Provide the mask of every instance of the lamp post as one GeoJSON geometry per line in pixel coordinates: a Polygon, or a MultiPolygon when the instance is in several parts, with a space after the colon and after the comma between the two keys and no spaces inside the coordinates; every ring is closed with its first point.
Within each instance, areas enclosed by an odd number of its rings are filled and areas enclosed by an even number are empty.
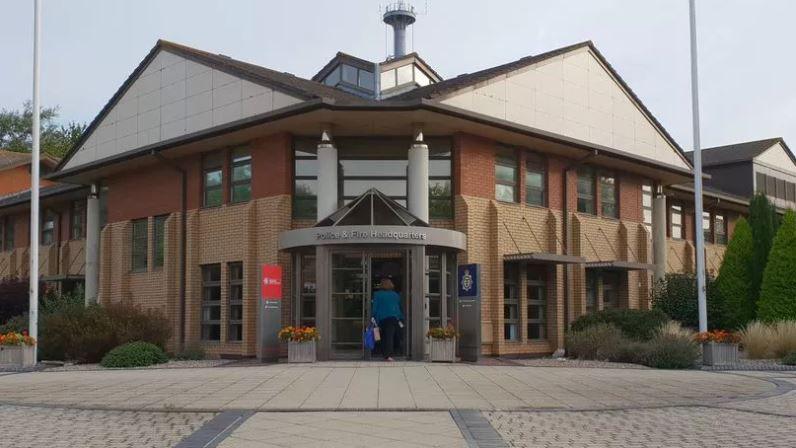
{"type": "MultiPolygon", "coordinates": [[[[34,0],[34,40],[33,75],[32,128],[31,191],[30,241],[29,292],[29,335],[38,340],[39,248],[39,204],[40,160],[40,84],[40,35],[41,7],[40,0],[34,0]]],[[[34,362],[37,358],[37,345],[33,345],[34,362]]]]}

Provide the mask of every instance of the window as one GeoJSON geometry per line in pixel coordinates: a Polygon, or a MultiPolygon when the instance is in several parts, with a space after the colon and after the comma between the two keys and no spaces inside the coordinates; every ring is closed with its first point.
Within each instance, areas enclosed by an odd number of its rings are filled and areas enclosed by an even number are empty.
{"type": "Polygon", "coordinates": [[[776,197],[784,200],[786,197],[786,181],[783,179],[776,179],[776,197]]]}
{"type": "Polygon", "coordinates": [[[598,281],[598,276],[594,270],[586,270],[586,298],[585,309],[586,313],[591,313],[597,310],[598,281]]]}
{"type": "Polygon", "coordinates": [[[609,309],[618,308],[619,304],[618,296],[620,285],[620,274],[616,272],[603,272],[602,276],[603,290],[603,309],[609,309]]]}
{"type": "Polygon", "coordinates": [[[404,140],[345,139],[338,141],[339,164],[342,168],[342,199],[345,204],[364,193],[371,188],[375,188],[403,206],[407,207],[407,190],[408,150],[410,143],[404,140]]]}
{"type": "Polygon", "coordinates": [[[577,172],[577,191],[578,195],[577,204],[577,210],[582,213],[595,214],[595,179],[594,172],[591,168],[585,167],[580,167],[577,172]]]}
{"type": "Polygon", "coordinates": [[[316,264],[314,255],[302,254],[300,257],[300,268],[299,289],[301,297],[300,299],[299,320],[298,324],[302,326],[316,326],[316,277],[315,272],[316,264]]]}
{"type": "Polygon", "coordinates": [[[48,210],[44,214],[42,220],[42,226],[40,236],[41,239],[40,244],[43,245],[50,245],[54,243],[55,233],[56,214],[49,210],[48,210]]]}
{"type": "Polygon", "coordinates": [[[546,297],[547,293],[546,280],[546,267],[538,265],[527,265],[527,284],[526,288],[527,292],[527,338],[531,340],[541,340],[546,338],[546,297]]]}
{"type": "Polygon", "coordinates": [[[297,218],[317,218],[317,177],[318,173],[317,146],[311,140],[297,140],[294,150],[294,185],[293,208],[293,216],[297,218]]]}
{"type": "Polygon", "coordinates": [[[711,216],[710,212],[703,212],[702,225],[702,229],[705,242],[711,243],[713,242],[711,224],[711,216]]]}
{"type": "Polygon", "coordinates": [[[453,217],[453,204],[451,166],[451,153],[450,144],[432,144],[429,149],[429,216],[432,218],[449,218],[453,217]]]}
{"type": "Polygon", "coordinates": [[[676,239],[683,239],[683,213],[682,206],[678,205],[672,205],[670,209],[670,234],[671,238],[676,239]]]}
{"type": "Polygon", "coordinates": [[[794,183],[788,183],[787,188],[787,195],[786,199],[791,202],[796,202],[796,184],[794,183]]]}
{"type": "Polygon", "coordinates": [[[503,148],[497,152],[495,164],[495,197],[497,201],[512,202],[516,202],[517,164],[515,153],[513,149],[507,148],[503,148]]]}
{"type": "Polygon", "coordinates": [[[383,72],[380,75],[380,86],[382,91],[387,90],[396,86],[396,73],[395,69],[391,69],[383,72]]]}
{"type": "Polygon", "coordinates": [[[599,177],[600,186],[601,212],[602,216],[614,218],[618,218],[617,195],[616,177],[612,174],[601,174],[599,177]]]}
{"type": "Polygon", "coordinates": [[[716,244],[727,245],[727,232],[726,219],[723,214],[715,214],[713,219],[714,227],[714,236],[716,244]]]}
{"type": "Polygon", "coordinates": [[[397,68],[396,71],[397,81],[397,85],[400,86],[406,84],[413,83],[413,64],[409,64],[397,68]]]}
{"type": "Polygon", "coordinates": [[[329,73],[324,80],[325,85],[336,86],[340,81],[340,67],[337,67],[329,73]]]}
{"type": "Polygon", "coordinates": [[[132,271],[137,272],[146,271],[148,264],[147,258],[148,240],[148,220],[145,218],[132,221],[132,271]]]}
{"type": "Polygon", "coordinates": [[[168,217],[167,214],[163,216],[158,216],[154,218],[153,252],[153,264],[155,268],[164,266],[165,229],[165,223],[168,217]]]}
{"type": "Polygon", "coordinates": [[[766,194],[771,197],[775,197],[776,195],[776,183],[777,179],[771,176],[766,175],[766,194]]]}
{"type": "Polygon", "coordinates": [[[79,200],[72,202],[70,213],[70,237],[73,241],[85,238],[86,205],[85,201],[79,200]]]}
{"type": "Polygon", "coordinates": [[[427,264],[428,268],[426,272],[428,287],[428,304],[429,328],[431,328],[443,326],[442,321],[442,300],[441,296],[442,290],[442,264],[440,255],[431,255],[427,257],[427,264]]]}
{"type": "Polygon", "coordinates": [[[218,206],[222,204],[223,200],[223,159],[221,153],[215,153],[204,156],[203,165],[203,206],[208,207],[218,206]]]}
{"type": "Polygon", "coordinates": [[[230,197],[232,203],[237,203],[251,200],[251,180],[252,176],[251,167],[251,157],[247,148],[237,148],[232,151],[231,160],[231,172],[230,197]]]}
{"type": "Polygon", "coordinates": [[[358,80],[357,68],[347,65],[342,65],[342,81],[351,84],[356,85],[358,80]]]}
{"type": "Polygon", "coordinates": [[[228,277],[229,285],[228,289],[229,299],[227,316],[228,322],[228,341],[242,341],[243,317],[243,262],[228,263],[228,277]]]}
{"type": "Polygon", "coordinates": [[[758,172],[756,172],[756,192],[759,193],[765,193],[766,191],[766,175],[762,173],[758,172]]]}
{"type": "Polygon", "coordinates": [[[508,341],[515,341],[519,339],[519,265],[515,263],[505,263],[504,268],[504,339],[508,341]]]}
{"type": "Polygon", "coordinates": [[[416,66],[414,68],[414,73],[415,81],[418,85],[422,87],[423,86],[429,85],[431,82],[430,78],[421,70],[416,66]]]}
{"type": "Polygon", "coordinates": [[[221,327],[220,323],[221,315],[221,269],[220,264],[201,265],[202,277],[202,304],[201,327],[201,336],[202,340],[211,341],[220,341],[221,327]]]}
{"type": "Polygon", "coordinates": [[[528,153],[526,157],[525,187],[526,191],[526,203],[533,205],[546,206],[546,172],[545,161],[539,156],[534,154],[528,153]]]}
{"type": "Polygon", "coordinates": [[[358,86],[367,90],[373,91],[375,87],[375,77],[373,73],[369,71],[360,69],[359,71],[358,86]]]}
{"type": "Polygon", "coordinates": [[[0,220],[0,224],[2,224],[2,233],[0,241],[0,250],[7,251],[14,249],[15,245],[15,220],[13,216],[5,216],[0,220]]]}
{"type": "Polygon", "coordinates": [[[653,207],[653,187],[651,183],[647,183],[645,182],[642,186],[642,199],[643,221],[645,227],[650,235],[652,235],[653,207]]]}

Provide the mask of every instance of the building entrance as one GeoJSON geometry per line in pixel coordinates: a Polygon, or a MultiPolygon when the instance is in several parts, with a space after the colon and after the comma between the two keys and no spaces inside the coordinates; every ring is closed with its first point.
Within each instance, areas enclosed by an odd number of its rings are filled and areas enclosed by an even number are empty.
{"type": "Polygon", "coordinates": [[[364,331],[372,315],[372,294],[380,288],[380,280],[387,276],[391,277],[395,286],[395,291],[401,296],[401,305],[405,316],[404,325],[399,332],[394,353],[399,356],[405,356],[409,347],[407,333],[410,323],[409,317],[411,312],[407,293],[410,289],[407,250],[384,252],[336,252],[332,254],[331,279],[331,339],[332,357],[338,359],[368,359],[382,350],[380,343],[374,353],[364,347],[364,331]]]}

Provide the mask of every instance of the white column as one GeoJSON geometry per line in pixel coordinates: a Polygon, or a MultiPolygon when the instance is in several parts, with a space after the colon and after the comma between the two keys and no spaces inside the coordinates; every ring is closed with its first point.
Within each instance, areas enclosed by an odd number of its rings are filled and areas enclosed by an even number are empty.
{"type": "Polygon", "coordinates": [[[666,197],[661,191],[657,191],[653,200],[653,214],[652,231],[654,270],[654,278],[655,282],[665,279],[667,263],[667,250],[666,221],[666,197]]]}
{"type": "Polygon", "coordinates": [[[99,194],[99,188],[97,184],[92,184],[90,193],[87,199],[86,233],[85,250],[86,257],[85,270],[85,305],[98,303],[99,275],[100,232],[100,210],[98,194],[99,194]]]}
{"type": "Polygon", "coordinates": [[[338,159],[337,150],[331,139],[331,134],[327,129],[322,132],[321,140],[317,147],[318,170],[317,213],[317,218],[319,221],[336,211],[338,207],[338,159]]]}
{"type": "Polygon", "coordinates": [[[418,129],[415,133],[414,142],[408,152],[408,208],[411,213],[425,222],[429,222],[429,183],[428,179],[429,173],[429,150],[423,139],[422,131],[418,129]]]}

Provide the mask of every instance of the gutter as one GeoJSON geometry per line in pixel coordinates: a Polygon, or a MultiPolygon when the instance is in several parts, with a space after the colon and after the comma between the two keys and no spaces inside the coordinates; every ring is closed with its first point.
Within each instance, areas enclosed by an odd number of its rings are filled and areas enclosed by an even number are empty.
{"type": "Polygon", "coordinates": [[[178,351],[182,351],[185,345],[186,333],[186,262],[187,258],[186,254],[187,236],[187,174],[186,170],[175,163],[171,160],[167,159],[157,152],[153,150],[150,154],[180,174],[181,178],[181,199],[180,240],[179,267],[179,285],[178,290],[180,310],[179,338],[178,343],[178,351]]]}

